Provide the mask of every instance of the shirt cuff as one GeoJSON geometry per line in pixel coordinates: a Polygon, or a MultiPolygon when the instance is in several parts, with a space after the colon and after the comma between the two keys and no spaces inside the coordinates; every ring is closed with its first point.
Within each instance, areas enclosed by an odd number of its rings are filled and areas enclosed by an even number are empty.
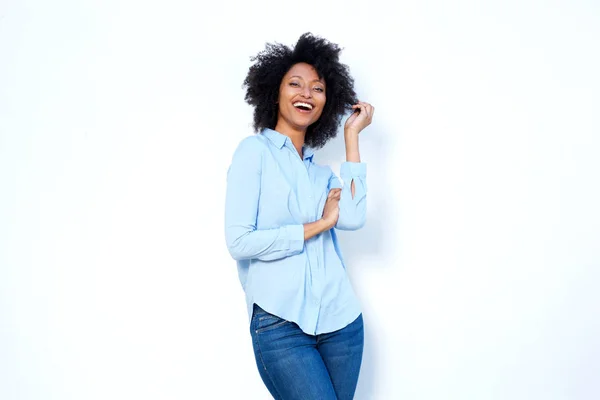
{"type": "Polygon", "coordinates": [[[366,163],[360,162],[359,163],[355,162],[347,162],[349,161],[341,163],[340,173],[341,177],[344,182],[352,180],[354,178],[366,178],[366,163]]]}
{"type": "Polygon", "coordinates": [[[289,225],[285,227],[289,242],[289,250],[295,254],[301,253],[304,248],[304,225],[289,225]]]}

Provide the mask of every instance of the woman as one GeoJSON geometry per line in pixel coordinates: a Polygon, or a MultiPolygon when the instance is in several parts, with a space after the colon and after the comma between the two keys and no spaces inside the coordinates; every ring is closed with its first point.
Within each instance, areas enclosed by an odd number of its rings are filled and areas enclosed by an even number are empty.
{"type": "Polygon", "coordinates": [[[348,67],[339,62],[340,47],[308,33],[302,35],[293,49],[280,44],[270,44],[256,56],[244,82],[247,102],[254,107],[254,129],[260,133],[243,139],[235,152],[228,172],[225,220],[226,242],[231,255],[237,262],[240,281],[245,291],[254,350],[259,373],[275,399],[353,399],[362,359],[363,341],[363,323],[361,310],[348,278],[334,229],[355,230],[363,226],[366,212],[366,165],[360,161],[358,141],[360,132],[371,123],[374,109],[370,104],[357,101],[348,67]],[[313,163],[313,152],[335,136],[342,117],[349,110],[354,110],[344,125],[346,160],[341,167],[342,184],[330,168],[313,163]]]}

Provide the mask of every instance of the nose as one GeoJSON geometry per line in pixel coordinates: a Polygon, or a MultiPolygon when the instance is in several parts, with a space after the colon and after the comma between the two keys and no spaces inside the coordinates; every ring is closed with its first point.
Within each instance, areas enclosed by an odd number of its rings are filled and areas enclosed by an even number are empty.
{"type": "Polygon", "coordinates": [[[302,90],[301,95],[306,98],[310,98],[311,96],[311,91],[309,85],[305,85],[301,90],[302,90]]]}

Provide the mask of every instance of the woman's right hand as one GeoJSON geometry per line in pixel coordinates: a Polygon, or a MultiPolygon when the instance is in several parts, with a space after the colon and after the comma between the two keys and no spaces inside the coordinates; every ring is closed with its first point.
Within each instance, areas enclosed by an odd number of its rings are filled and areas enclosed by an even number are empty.
{"type": "Polygon", "coordinates": [[[327,199],[324,207],[322,219],[327,222],[329,229],[333,228],[336,224],[339,216],[339,203],[341,196],[341,188],[334,188],[329,191],[327,199]]]}

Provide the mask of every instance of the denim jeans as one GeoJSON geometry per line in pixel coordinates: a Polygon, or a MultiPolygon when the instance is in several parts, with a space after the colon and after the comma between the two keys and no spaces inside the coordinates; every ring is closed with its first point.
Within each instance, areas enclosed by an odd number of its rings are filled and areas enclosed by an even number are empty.
{"type": "Polygon", "coordinates": [[[351,400],[354,395],[361,365],[364,339],[364,335],[362,314],[354,321],[340,330],[315,336],[304,333],[295,323],[287,321],[265,311],[255,303],[250,327],[256,362],[261,378],[273,397],[278,400],[351,400]]]}

